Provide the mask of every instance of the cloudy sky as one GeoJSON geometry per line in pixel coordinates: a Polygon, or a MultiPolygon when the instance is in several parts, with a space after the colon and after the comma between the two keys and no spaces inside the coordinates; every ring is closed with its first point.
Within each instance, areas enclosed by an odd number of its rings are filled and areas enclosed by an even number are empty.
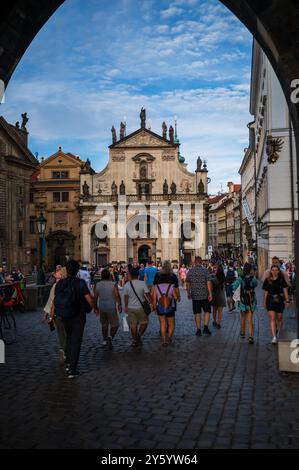
{"type": "Polygon", "coordinates": [[[177,115],[182,152],[191,171],[195,169],[198,155],[207,160],[211,178],[210,193],[216,193],[230,180],[239,181],[238,171],[248,139],[246,124],[250,121],[249,109],[249,90],[252,40],[251,35],[239,21],[217,0],[66,0],[35,39],[18,66],[6,92],[6,100],[0,111],[11,122],[16,122],[23,111],[29,114],[30,148],[41,157],[55,153],[61,144],[64,151],[80,155],[83,159],[90,158],[95,169],[101,170],[108,161],[108,146],[111,142],[111,127],[113,123],[118,131],[120,121],[126,116],[128,132],[135,131],[139,126],[140,107],[146,107],[153,131],[161,133],[161,124],[165,120],[169,126],[177,115]]]}

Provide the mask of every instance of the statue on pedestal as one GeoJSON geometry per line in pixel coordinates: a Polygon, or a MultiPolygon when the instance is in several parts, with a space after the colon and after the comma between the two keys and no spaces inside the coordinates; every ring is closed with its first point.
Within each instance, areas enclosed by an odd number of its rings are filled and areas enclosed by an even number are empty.
{"type": "Polygon", "coordinates": [[[113,125],[111,130],[112,134],[112,142],[113,144],[117,142],[117,139],[116,130],[114,126],[113,125]]]}
{"type": "Polygon", "coordinates": [[[177,193],[177,187],[175,183],[173,182],[172,181],[171,188],[171,194],[174,195],[177,193]]]}
{"type": "Polygon", "coordinates": [[[120,186],[120,193],[118,194],[122,195],[125,195],[126,191],[125,185],[123,179],[120,186]]]}
{"type": "Polygon", "coordinates": [[[21,115],[22,119],[22,128],[21,126],[22,130],[23,130],[27,131],[26,126],[29,120],[28,116],[27,118],[27,113],[24,113],[21,115]]]}
{"type": "Polygon", "coordinates": [[[167,126],[165,122],[163,122],[162,127],[162,135],[164,139],[167,139],[167,130],[168,130],[167,126]]]}
{"type": "Polygon", "coordinates": [[[124,139],[125,138],[126,128],[126,124],[122,122],[121,121],[120,128],[120,140],[124,139]]]}
{"type": "Polygon", "coordinates": [[[117,186],[114,180],[111,187],[112,194],[113,196],[117,195],[117,186]]]}
{"type": "Polygon", "coordinates": [[[202,179],[201,179],[198,185],[198,194],[202,194],[201,195],[205,193],[205,187],[203,182],[202,179]]]}
{"type": "Polygon", "coordinates": [[[163,185],[163,195],[168,195],[168,184],[166,178],[165,181],[163,185]]]}
{"type": "Polygon", "coordinates": [[[198,157],[197,162],[197,170],[195,171],[200,172],[202,171],[202,165],[203,163],[200,157],[198,157]]]}
{"type": "Polygon", "coordinates": [[[82,186],[83,192],[83,196],[84,198],[88,198],[90,195],[89,185],[88,185],[86,181],[85,180],[83,187],[82,186]]]}
{"type": "Polygon", "coordinates": [[[144,129],[146,128],[146,111],[143,107],[141,110],[140,116],[141,124],[141,128],[144,129]]]}
{"type": "Polygon", "coordinates": [[[172,142],[174,142],[174,130],[173,126],[170,126],[169,131],[169,140],[172,142]]]}

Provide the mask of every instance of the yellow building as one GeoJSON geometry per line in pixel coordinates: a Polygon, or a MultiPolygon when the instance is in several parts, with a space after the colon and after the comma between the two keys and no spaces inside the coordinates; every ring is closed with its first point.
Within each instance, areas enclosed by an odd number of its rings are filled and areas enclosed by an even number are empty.
{"type": "Polygon", "coordinates": [[[30,205],[30,226],[31,260],[32,266],[38,265],[40,256],[39,249],[39,238],[36,228],[36,219],[42,212],[47,220],[47,225],[43,253],[46,264],[52,269],[58,264],[64,265],[69,258],[81,259],[80,224],[79,206],[80,186],[80,172],[85,163],[79,157],[69,153],[64,153],[60,147],[58,152],[46,159],[43,159],[36,172],[32,174],[31,182],[30,205]]]}

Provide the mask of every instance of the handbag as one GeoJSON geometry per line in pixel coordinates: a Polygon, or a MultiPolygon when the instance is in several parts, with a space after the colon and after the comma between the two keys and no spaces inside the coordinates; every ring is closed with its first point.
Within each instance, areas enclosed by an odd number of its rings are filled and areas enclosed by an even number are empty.
{"type": "Polygon", "coordinates": [[[151,313],[151,307],[148,301],[146,301],[142,302],[139,297],[133,285],[132,281],[130,281],[130,284],[133,291],[135,295],[142,307],[146,315],[149,316],[151,313]]]}
{"type": "Polygon", "coordinates": [[[124,314],[122,317],[122,321],[123,331],[125,332],[129,332],[130,330],[127,319],[127,315],[124,314]]]}

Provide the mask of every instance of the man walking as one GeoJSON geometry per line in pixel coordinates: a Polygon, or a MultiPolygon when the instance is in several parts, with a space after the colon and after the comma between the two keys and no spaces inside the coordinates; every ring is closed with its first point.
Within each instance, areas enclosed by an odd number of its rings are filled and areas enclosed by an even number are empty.
{"type": "Polygon", "coordinates": [[[212,294],[212,282],[207,269],[202,266],[202,257],[195,257],[195,266],[188,271],[187,278],[187,288],[188,298],[193,300],[193,312],[195,316],[195,320],[197,329],[196,336],[202,336],[201,327],[201,312],[204,311],[204,327],[203,334],[208,336],[212,335],[209,329],[209,323],[211,310],[212,294]]]}
{"type": "Polygon", "coordinates": [[[152,286],[153,286],[155,277],[157,272],[157,268],[152,260],[148,260],[147,266],[144,270],[144,280],[149,290],[151,290],[152,286]]]}
{"type": "Polygon", "coordinates": [[[66,264],[67,278],[61,281],[56,285],[54,303],[55,314],[62,319],[66,334],[66,359],[68,378],[72,379],[78,376],[77,368],[86,320],[86,315],[94,306],[94,299],[92,297],[85,281],[77,278],[80,266],[78,262],[71,260],[66,264]]]}

